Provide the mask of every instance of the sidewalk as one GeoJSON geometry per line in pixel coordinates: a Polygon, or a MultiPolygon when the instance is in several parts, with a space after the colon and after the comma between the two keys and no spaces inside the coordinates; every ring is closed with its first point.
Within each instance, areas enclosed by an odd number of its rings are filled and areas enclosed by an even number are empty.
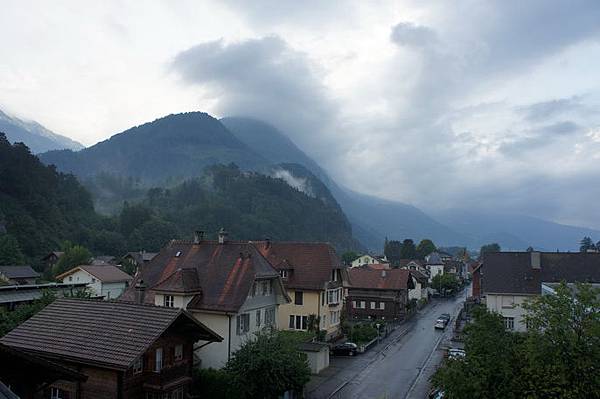
{"type": "Polygon", "coordinates": [[[306,399],[326,399],[342,387],[346,383],[351,380],[373,361],[377,359],[380,353],[384,351],[387,347],[401,338],[411,327],[417,315],[414,317],[400,324],[385,338],[370,350],[354,357],[330,357],[330,366],[317,375],[313,375],[305,388],[306,399]]]}

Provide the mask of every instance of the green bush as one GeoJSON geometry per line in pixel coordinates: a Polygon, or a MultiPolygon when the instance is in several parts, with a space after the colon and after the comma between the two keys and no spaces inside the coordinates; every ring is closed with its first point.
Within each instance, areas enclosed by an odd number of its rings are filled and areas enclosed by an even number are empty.
{"type": "Polygon", "coordinates": [[[367,324],[359,324],[352,327],[351,331],[350,340],[358,344],[359,343],[365,343],[370,341],[377,337],[377,330],[374,326],[367,324]]]}

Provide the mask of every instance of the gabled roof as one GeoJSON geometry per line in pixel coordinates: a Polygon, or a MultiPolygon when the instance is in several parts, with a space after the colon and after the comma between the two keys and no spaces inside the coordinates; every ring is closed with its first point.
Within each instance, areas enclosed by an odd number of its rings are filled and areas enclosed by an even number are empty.
{"type": "Polygon", "coordinates": [[[7,279],[24,278],[36,278],[41,275],[38,273],[29,266],[0,266],[0,274],[4,275],[7,279]]]}
{"type": "Polygon", "coordinates": [[[70,275],[80,270],[82,270],[90,274],[103,283],[122,282],[130,281],[134,278],[115,266],[111,265],[81,265],[70,270],[56,277],[57,280],[61,280],[70,275]]]}
{"type": "Polygon", "coordinates": [[[159,338],[167,329],[172,328],[186,332],[195,340],[219,342],[222,338],[192,317],[186,312],[180,309],[120,302],[76,299],[57,299],[51,304],[0,339],[0,342],[11,347],[32,352],[47,358],[54,358],[119,370],[125,370],[159,338]]]}
{"type": "Polygon", "coordinates": [[[197,294],[201,293],[201,288],[196,268],[189,268],[187,269],[178,269],[169,276],[152,287],[150,288],[154,291],[161,291],[173,293],[190,294],[197,294]]]}
{"type": "Polygon", "coordinates": [[[406,269],[377,270],[366,267],[362,267],[358,268],[352,268],[348,270],[349,278],[349,288],[353,288],[377,290],[401,290],[409,288],[409,281],[410,271],[406,269]]]}
{"type": "Polygon", "coordinates": [[[410,270],[410,274],[418,281],[422,284],[426,283],[429,281],[428,276],[417,270],[410,270]]]}
{"type": "MultiPolygon", "coordinates": [[[[230,241],[220,244],[216,241],[202,241],[198,243],[181,240],[174,240],[164,247],[156,257],[142,268],[136,276],[129,289],[123,293],[119,299],[135,301],[135,286],[141,279],[147,287],[153,287],[168,279],[179,269],[195,269],[198,277],[198,282],[202,292],[194,297],[188,305],[188,309],[208,310],[226,312],[237,312],[246,299],[255,279],[260,278],[278,278],[279,274],[254,246],[248,242],[230,241]]],[[[154,303],[155,290],[148,289],[145,296],[145,302],[154,303]]],[[[173,281],[179,277],[173,276],[173,281]]]]}
{"type": "Polygon", "coordinates": [[[417,259],[400,259],[399,262],[399,267],[402,268],[406,267],[411,263],[415,263],[416,265],[423,266],[425,262],[423,260],[417,259]]]}
{"type": "Polygon", "coordinates": [[[482,292],[487,293],[505,293],[531,295],[541,294],[541,282],[552,283],[564,281],[568,283],[580,282],[595,283],[600,283],[600,253],[557,253],[553,252],[537,253],[540,257],[539,269],[532,267],[532,256],[537,252],[486,252],[483,257],[482,276],[482,292]]]}
{"type": "Polygon", "coordinates": [[[129,252],[123,257],[125,258],[130,257],[139,263],[152,261],[151,260],[159,253],[155,252],[148,252],[143,251],[139,252],[129,252]]]}
{"type": "Polygon", "coordinates": [[[42,260],[46,260],[50,258],[52,256],[56,256],[54,257],[60,258],[65,253],[62,251],[53,251],[49,253],[49,254],[42,258],[42,260]]]}
{"type": "Polygon", "coordinates": [[[345,269],[340,260],[337,256],[334,248],[329,243],[307,242],[285,242],[257,241],[253,243],[263,256],[265,256],[275,268],[280,268],[280,265],[286,264],[285,269],[293,268],[293,271],[283,284],[288,288],[315,290],[321,290],[326,288],[327,284],[331,279],[333,269],[345,269]]]}

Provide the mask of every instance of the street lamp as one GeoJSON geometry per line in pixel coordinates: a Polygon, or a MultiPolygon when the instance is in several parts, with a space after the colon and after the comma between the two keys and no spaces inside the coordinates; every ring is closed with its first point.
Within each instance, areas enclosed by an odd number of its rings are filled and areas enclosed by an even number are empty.
{"type": "Polygon", "coordinates": [[[377,336],[378,346],[380,342],[380,325],[381,324],[377,323],[375,325],[377,329],[377,336]]]}

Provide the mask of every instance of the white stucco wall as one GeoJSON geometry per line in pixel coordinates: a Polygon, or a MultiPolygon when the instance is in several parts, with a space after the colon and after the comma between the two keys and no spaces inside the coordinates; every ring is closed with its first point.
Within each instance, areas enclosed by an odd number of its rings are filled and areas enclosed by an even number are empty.
{"type": "Polygon", "coordinates": [[[486,294],[486,305],[488,310],[496,312],[500,314],[504,317],[510,317],[514,318],[514,331],[526,331],[526,327],[524,321],[525,310],[522,308],[522,304],[528,299],[533,297],[531,296],[515,295],[501,294],[503,295],[493,294],[486,294]]]}
{"type": "Polygon", "coordinates": [[[443,274],[444,272],[444,266],[442,265],[427,265],[428,270],[429,268],[430,274],[429,280],[430,284],[433,278],[434,277],[439,274],[443,274]]]}
{"type": "Polygon", "coordinates": [[[114,283],[100,283],[101,289],[101,295],[103,295],[105,299],[109,300],[110,299],[115,299],[119,297],[123,292],[126,288],[126,282],[116,282],[114,283]]]}

